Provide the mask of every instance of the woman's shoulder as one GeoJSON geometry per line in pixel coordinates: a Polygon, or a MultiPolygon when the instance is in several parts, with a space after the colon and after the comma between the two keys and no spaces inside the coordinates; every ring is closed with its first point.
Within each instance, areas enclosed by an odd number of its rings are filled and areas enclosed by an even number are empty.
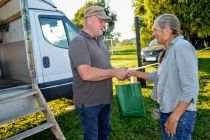
{"type": "Polygon", "coordinates": [[[188,51],[186,50],[194,50],[195,49],[193,45],[187,40],[183,37],[179,39],[174,45],[176,46],[175,49],[176,50],[184,51],[184,50],[188,51]]]}

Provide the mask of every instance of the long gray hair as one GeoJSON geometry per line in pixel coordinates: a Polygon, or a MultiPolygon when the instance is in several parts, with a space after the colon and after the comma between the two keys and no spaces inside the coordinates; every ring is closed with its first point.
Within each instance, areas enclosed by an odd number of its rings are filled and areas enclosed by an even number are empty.
{"type": "Polygon", "coordinates": [[[159,27],[163,29],[168,27],[169,28],[173,31],[173,34],[177,36],[178,35],[180,34],[180,24],[179,20],[175,15],[171,14],[164,14],[159,16],[155,19],[154,24],[159,26],[159,27]]]}

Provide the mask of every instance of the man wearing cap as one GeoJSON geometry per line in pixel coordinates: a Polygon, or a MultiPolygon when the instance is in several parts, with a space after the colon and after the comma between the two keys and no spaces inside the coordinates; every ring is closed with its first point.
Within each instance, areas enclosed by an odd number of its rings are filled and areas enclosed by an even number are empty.
{"type": "Polygon", "coordinates": [[[76,37],[71,41],[69,49],[69,56],[71,61],[71,65],[73,73],[73,100],[77,110],[80,114],[80,118],[82,123],[84,134],[84,140],[107,140],[111,129],[110,117],[111,105],[113,95],[112,90],[112,77],[115,77],[121,80],[125,79],[127,75],[127,71],[126,68],[112,68],[110,61],[110,55],[101,37],[107,22],[111,18],[106,15],[104,8],[98,6],[91,6],[85,10],[84,15],[85,20],[84,27],[76,37]]]}

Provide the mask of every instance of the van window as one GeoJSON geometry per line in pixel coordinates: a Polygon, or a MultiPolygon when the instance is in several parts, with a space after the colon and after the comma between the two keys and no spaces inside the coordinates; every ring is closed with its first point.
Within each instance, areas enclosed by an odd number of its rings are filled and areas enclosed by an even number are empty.
{"type": "Polygon", "coordinates": [[[72,23],[68,22],[66,22],[66,25],[68,32],[70,42],[78,33],[78,29],[76,28],[75,27],[72,23]]]}
{"type": "Polygon", "coordinates": [[[50,18],[40,17],[40,21],[41,27],[45,40],[52,44],[52,45],[63,48],[68,48],[68,44],[67,37],[65,31],[64,25],[62,20],[60,19],[50,18]]]}

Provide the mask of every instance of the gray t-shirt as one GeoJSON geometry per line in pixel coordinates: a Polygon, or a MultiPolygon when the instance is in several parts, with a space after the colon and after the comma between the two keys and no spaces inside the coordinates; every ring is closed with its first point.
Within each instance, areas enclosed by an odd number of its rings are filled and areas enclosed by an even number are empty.
{"type": "Polygon", "coordinates": [[[108,69],[112,68],[110,62],[110,54],[101,38],[97,39],[96,39],[90,36],[90,35],[83,31],[82,31],[71,41],[69,49],[69,56],[71,61],[71,65],[73,74],[73,100],[75,105],[78,106],[84,105],[88,107],[97,105],[102,104],[110,104],[112,101],[112,80],[111,78],[103,80],[97,81],[86,81],[82,80],[76,68],[80,65],[87,64],[92,66],[93,67],[104,69],[108,69]]]}

